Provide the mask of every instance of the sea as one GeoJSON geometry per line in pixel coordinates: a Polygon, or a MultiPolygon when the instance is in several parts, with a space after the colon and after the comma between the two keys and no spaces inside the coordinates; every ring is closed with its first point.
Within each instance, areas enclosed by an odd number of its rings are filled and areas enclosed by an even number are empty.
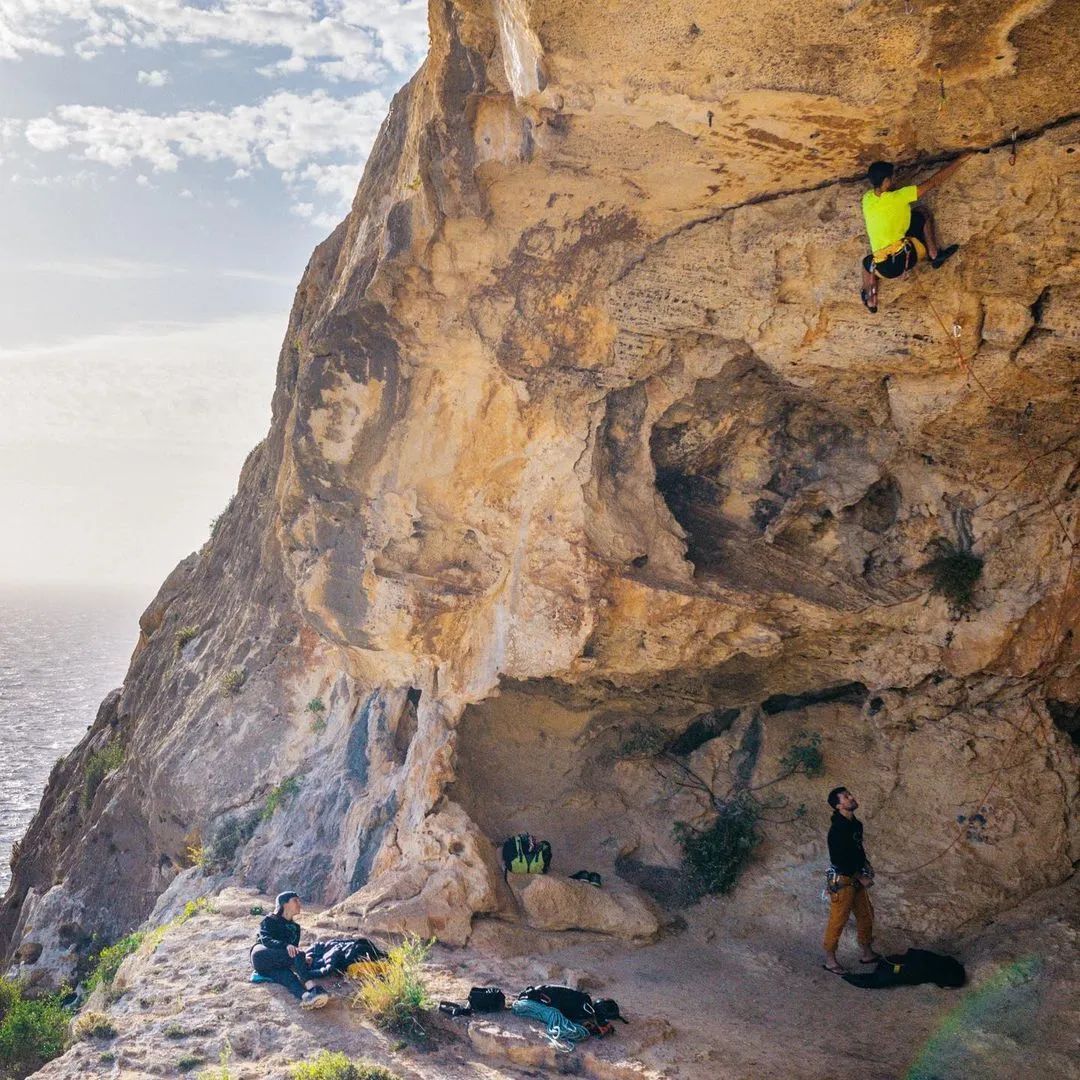
{"type": "Polygon", "coordinates": [[[0,896],[6,891],[10,878],[9,860],[12,844],[22,837],[40,802],[47,778],[55,762],[75,746],[93,722],[100,702],[108,691],[121,685],[138,636],[138,616],[152,598],[153,590],[107,587],[12,586],[0,584],[0,896]]]}

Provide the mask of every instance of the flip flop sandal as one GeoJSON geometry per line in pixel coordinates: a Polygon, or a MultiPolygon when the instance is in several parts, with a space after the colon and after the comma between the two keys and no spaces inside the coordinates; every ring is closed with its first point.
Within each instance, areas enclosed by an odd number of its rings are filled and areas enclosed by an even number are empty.
{"type": "Polygon", "coordinates": [[[826,971],[833,975],[840,976],[846,975],[848,972],[843,967],[839,966],[833,967],[827,964],[822,964],[821,967],[826,971]]]}

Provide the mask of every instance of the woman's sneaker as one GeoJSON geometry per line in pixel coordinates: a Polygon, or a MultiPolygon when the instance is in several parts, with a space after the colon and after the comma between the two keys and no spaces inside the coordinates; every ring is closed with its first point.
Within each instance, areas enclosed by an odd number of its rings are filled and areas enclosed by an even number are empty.
{"type": "Polygon", "coordinates": [[[313,1009],[320,1008],[326,1005],[330,998],[329,993],[320,987],[317,987],[313,989],[305,991],[301,998],[301,1007],[307,1009],[313,1009]]]}

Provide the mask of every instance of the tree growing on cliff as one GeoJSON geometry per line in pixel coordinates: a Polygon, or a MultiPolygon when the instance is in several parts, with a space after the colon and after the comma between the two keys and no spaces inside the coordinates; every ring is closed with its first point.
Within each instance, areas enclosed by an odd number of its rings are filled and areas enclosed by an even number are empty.
{"type": "MultiPolygon", "coordinates": [[[[678,788],[693,791],[705,800],[712,816],[708,823],[701,826],[678,820],[673,827],[673,835],[682,848],[685,867],[698,894],[727,894],[732,890],[762,839],[760,826],[769,821],[768,812],[786,809],[790,803],[786,795],[761,793],[784,780],[800,774],[812,778],[822,774],[824,765],[820,733],[803,729],[779,758],[780,771],[773,778],[756,785],[750,783],[760,745],[760,732],[753,723],[744,736],[740,749],[732,758],[731,774],[723,788],[719,763],[708,777],[700,775],[680,754],[665,749],[659,756],[658,769],[668,782],[678,788]]],[[[805,806],[801,803],[794,811],[793,820],[805,815],[805,806]]]]}

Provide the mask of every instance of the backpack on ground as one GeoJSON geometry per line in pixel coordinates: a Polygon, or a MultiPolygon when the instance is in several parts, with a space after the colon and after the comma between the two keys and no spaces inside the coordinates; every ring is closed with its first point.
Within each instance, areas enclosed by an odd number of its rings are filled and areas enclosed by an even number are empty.
{"type": "Polygon", "coordinates": [[[518,1000],[531,1000],[556,1009],[564,1016],[575,1023],[596,1022],[596,1011],[591,998],[587,993],[562,985],[545,984],[540,986],[525,988],[518,996],[518,1000]]]}
{"type": "Polygon", "coordinates": [[[506,1007],[505,995],[502,990],[496,987],[473,987],[470,991],[468,997],[468,1005],[473,1012],[480,1013],[486,1013],[503,1011],[506,1007]]]}
{"type": "Polygon", "coordinates": [[[868,974],[846,974],[842,977],[849,983],[859,987],[872,989],[932,982],[941,987],[955,988],[965,985],[966,973],[962,964],[954,958],[926,950],[909,949],[906,953],[879,958],[875,971],[868,974]]]}
{"type": "Polygon", "coordinates": [[[526,832],[506,839],[502,846],[502,860],[504,868],[504,876],[509,873],[520,874],[546,874],[549,869],[552,856],[551,845],[547,840],[536,841],[526,832]]]}

